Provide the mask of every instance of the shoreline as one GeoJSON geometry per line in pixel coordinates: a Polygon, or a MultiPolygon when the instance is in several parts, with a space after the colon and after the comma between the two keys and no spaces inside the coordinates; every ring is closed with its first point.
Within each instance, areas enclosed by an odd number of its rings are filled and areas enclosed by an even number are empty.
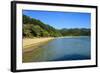
{"type": "Polygon", "coordinates": [[[61,38],[73,38],[84,37],[91,37],[89,36],[65,36],[61,37],[56,37],[56,39],[61,38]]]}
{"type": "Polygon", "coordinates": [[[54,39],[54,37],[44,37],[46,38],[42,37],[44,38],[24,38],[23,41],[23,47],[22,51],[24,52],[28,52],[33,50],[32,46],[33,47],[36,48],[44,44],[45,43],[49,42],[49,41],[54,39]]]}
{"type": "Polygon", "coordinates": [[[41,46],[46,43],[47,43],[52,40],[56,39],[65,38],[73,38],[82,37],[86,37],[84,36],[66,36],[62,37],[44,37],[36,38],[38,37],[32,38],[24,38],[23,41],[23,47],[22,52],[29,52],[36,48],[40,47],[41,46]],[[35,48],[32,48],[33,47],[35,48]]]}

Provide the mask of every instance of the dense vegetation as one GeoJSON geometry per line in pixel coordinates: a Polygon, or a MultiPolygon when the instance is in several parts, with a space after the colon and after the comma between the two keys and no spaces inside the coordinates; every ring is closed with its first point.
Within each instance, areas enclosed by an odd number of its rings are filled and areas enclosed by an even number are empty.
{"type": "Polygon", "coordinates": [[[23,15],[23,25],[24,23],[23,28],[23,36],[26,37],[48,37],[49,36],[54,37],[61,36],[61,33],[53,27],[49,25],[45,24],[39,20],[32,18],[29,17],[25,15],[23,15]]]}
{"type": "Polygon", "coordinates": [[[46,24],[39,20],[32,18],[28,17],[30,16],[23,15],[23,36],[26,37],[50,37],[48,36],[52,37],[65,36],[79,36],[83,35],[84,36],[88,35],[89,37],[90,33],[90,29],[84,29],[86,28],[80,29],[76,29],[78,28],[72,29],[62,29],[60,30],[56,29],[53,27],[47,24],[46,24]]]}
{"type": "Polygon", "coordinates": [[[90,36],[90,29],[82,28],[81,29],[77,28],[71,29],[65,29],[67,28],[59,30],[62,35],[65,36],[90,36]]]}

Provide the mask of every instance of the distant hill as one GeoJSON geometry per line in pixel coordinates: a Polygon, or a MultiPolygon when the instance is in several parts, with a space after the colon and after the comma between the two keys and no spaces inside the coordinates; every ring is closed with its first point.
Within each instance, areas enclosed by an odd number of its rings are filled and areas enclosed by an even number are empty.
{"type": "Polygon", "coordinates": [[[77,28],[67,29],[65,28],[58,31],[64,36],[90,36],[91,34],[90,29],[84,28],[77,28]]]}
{"type": "Polygon", "coordinates": [[[56,29],[53,27],[49,25],[44,23],[41,21],[34,18],[30,18],[29,16],[23,15],[23,37],[52,37],[67,36],[90,36],[90,29],[83,28],[79,29],[78,28],[72,29],[65,29],[67,28],[63,29],[59,29],[61,30],[56,29]]]}

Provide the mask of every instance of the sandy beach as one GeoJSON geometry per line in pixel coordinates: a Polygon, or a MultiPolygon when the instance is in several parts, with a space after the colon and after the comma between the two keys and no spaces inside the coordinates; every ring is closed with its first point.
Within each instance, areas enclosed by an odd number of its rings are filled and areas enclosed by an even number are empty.
{"type": "Polygon", "coordinates": [[[32,47],[36,48],[41,45],[48,42],[49,41],[55,39],[52,37],[48,37],[46,38],[24,38],[23,41],[23,52],[27,52],[32,50],[34,49],[30,47],[32,47]]]}

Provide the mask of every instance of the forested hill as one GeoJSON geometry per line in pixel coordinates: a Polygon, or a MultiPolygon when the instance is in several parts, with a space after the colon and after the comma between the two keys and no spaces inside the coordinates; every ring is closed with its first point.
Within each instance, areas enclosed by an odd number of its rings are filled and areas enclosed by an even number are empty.
{"type": "Polygon", "coordinates": [[[91,33],[90,29],[84,28],[79,28],[81,29],[77,28],[69,29],[64,28],[64,29],[59,30],[62,35],[65,36],[90,36],[91,34],[91,33]]]}
{"type": "Polygon", "coordinates": [[[90,33],[90,29],[82,28],[84,29],[77,29],[79,28],[71,29],[59,29],[61,30],[56,29],[53,27],[47,24],[46,24],[39,20],[32,18],[28,17],[30,16],[23,15],[23,37],[50,37],[48,36],[53,37],[68,36],[83,36],[81,35],[86,36],[88,35],[89,37],[90,33]]]}
{"type": "Polygon", "coordinates": [[[23,25],[24,23],[23,28],[23,36],[26,37],[46,37],[50,36],[53,37],[62,36],[60,32],[53,27],[49,25],[45,24],[39,20],[32,18],[29,17],[25,15],[23,15],[23,25]]]}

